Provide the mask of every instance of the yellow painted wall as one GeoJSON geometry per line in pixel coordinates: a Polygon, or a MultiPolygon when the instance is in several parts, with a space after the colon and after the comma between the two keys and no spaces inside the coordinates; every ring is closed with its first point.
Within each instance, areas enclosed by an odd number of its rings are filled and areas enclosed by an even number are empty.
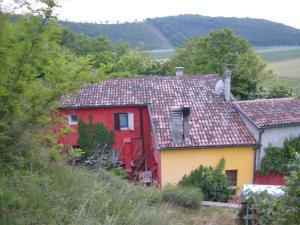
{"type": "Polygon", "coordinates": [[[248,184],[253,183],[253,175],[254,157],[255,149],[252,147],[234,147],[232,148],[215,148],[201,149],[197,149],[163,150],[161,152],[161,171],[162,187],[168,184],[175,184],[180,181],[185,174],[189,174],[193,170],[197,168],[201,165],[207,166],[211,166],[215,167],[223,156],[225,160],[225,170],[238,170],[237,175],[237,185],[240,189],[243,184],[248,184]]]}

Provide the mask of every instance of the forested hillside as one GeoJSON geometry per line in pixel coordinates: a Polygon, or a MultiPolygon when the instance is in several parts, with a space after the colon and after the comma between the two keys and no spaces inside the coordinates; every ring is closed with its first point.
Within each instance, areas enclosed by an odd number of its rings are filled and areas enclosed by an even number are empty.
{"type": "Polygon", "coordinates": [[[217,29],[231,28],[237,34],[248,40],[252,44],[256,46],[294,45],[300,45],[300,30],[281,24],[261,19],[239,18],[211,17],[196,15],[182,15],[176,16],[150,19],[140,22],[117,24],[95,24],[91,23],[59,22],[63,25],[67,27],[73,32],[84,33],[93,37],[102,34],[108,36],[112,41],[123,40],[129,43],[133,47],[137,46],[139,42],[143,42],[148,49],[163,48],[177,46],[188,38],[207,35],[211,31],[217,29]]]}

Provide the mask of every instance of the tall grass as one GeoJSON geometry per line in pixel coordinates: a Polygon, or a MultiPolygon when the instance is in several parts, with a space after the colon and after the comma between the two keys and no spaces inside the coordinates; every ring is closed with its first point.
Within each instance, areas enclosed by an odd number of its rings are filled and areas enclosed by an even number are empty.
{"type": "Polygon", "coordinates": [[[116,225],[153,224],[169,224],[164,214],[165,210],[163,205],[159,203],[161,199],[159,191],[151,189],[146,189],[129,184],[129,183],[111,175],[107,172],[102,170],[94,171],[90,171],[84,168],[79,168],[61,165],[52,165],[46,171],[38,172],[16,172],[12,175],[1,176],[0,183],[0,224],[6,224],[10,225],[17,224],[68,224],[81,225],[112,224],[116,225]]]}

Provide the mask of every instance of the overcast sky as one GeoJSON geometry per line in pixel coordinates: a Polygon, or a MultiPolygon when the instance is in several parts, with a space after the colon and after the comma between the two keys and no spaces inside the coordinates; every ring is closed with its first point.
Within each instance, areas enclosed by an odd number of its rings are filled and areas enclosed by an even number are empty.
{"type": "Polygon", "coordinates": [[[209,16],[242,17],[262,18],[292,26],[300,29],[300,0],[58,0],[61,8],[57,11],[59,19],[63,19],[73,21],[96,22],[103,22],[108,21],[112,23],[119,21],[121,22],[139,20],[140,21],[147,18],[159,17],[182,14],[197,14],[209,16]]]}

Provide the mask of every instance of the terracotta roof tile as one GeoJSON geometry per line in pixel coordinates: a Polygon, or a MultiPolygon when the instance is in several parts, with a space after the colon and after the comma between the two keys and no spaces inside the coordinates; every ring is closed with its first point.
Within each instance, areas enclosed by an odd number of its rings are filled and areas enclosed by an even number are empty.
{"type": "Polygon", "coordinates": [[[292,98],[278,98],[276,99],[262,99],[258,100],[238,101],[234,103],[234,106],[246,116],[254,123],[259,127],[281,126],[288,125],[296,124],[300,124],[300,100],[292,98]]]}
{"type": "Polygon", "coordinates": [[[149,104],[158,142],[160,148],[173,147],[196,147],[253,145],[257,143],[235,110],[229,104],[225,102],[223,96],[216,95],[214,92],[215,85],[218,80],[218,76],[214,75],[206,75],[204,76],[191,76],[175,77],[177,76],[165,77],[152,76],[131,79],[129,78],[124,79],[106,80],[98,84],[93,84],[81,89],[79,93],[64,96],[62,100],[62,108],[77,107],[96,107],[116,105],[142,105],[149,104]],[[177,106],[187,106],[191,107],[189,127],[190,125],[190,140],[185,142],[177,143],[172,142],[170,109],[177,106]]]}

